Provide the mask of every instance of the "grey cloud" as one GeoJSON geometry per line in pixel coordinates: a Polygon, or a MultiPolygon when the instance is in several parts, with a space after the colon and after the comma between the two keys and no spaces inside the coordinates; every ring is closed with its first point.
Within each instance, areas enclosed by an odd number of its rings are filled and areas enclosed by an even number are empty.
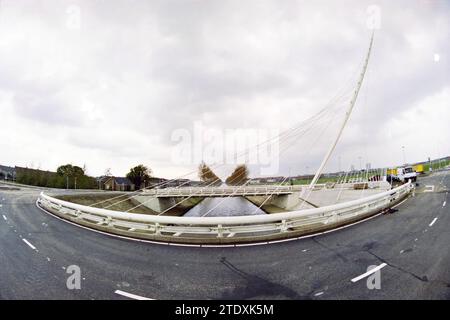
{"type": "Polygon", "coordinates": [[[18,116],[22,118],[31,120],[35,122],[42,123],[53,126],[72,126],[81,124],[80,119],[76,112],[65,107],[64,103],[50,96],[37,96],[18,93],[15,99],[15,110],[18,116]]]}
{"type": "MultiPolygon", "coordinates": [[[[194,121],[201,120],[207,125],[225,129],[247,127],[253,128],[279,125],[281,129],[301,121],[323,106],[349,78],[356,79],[367,48],[370,32],[366,29],[367,7],[371,1],[207,1],[116,1],[51,1],[2,3],[0,16],[0,90],[15,95],[14,112],[18,120],[32,121],[63,131],[66,144],[78,149],[95,150],[105,157],[122,157],[124,153],[136,158],[146,157],[160,163],[170,152],[172,131],[178,128],[191,128],[194,121]],[[66,27],[68,5],[77,5],[81,10],[81,30],[71,30],[66,27]],[[157,156],[147,152],[153,145],[158,151],[157,156]],[[112,128],[116,131],[110,138],[105,133],[112,128]],[[50,65],[50,73],[45,76],[46,65],[50,65]]],[[[449,4],[444,2],[402,1],[396,2],[381,1],[382,27],[376,34],[375,45],[369,71],[346,133],[357,133],[342,140],[338,152],[349,154],[365,145],[363,137],[370,136],[375,149],[383,151],[383,135],[394,113],[399,120],[419,103],[448,87],[449,19],[449,4]],[[413,45],[412,38],[426,34],[427,47],[413,45]],[[441,53],[439,64],[433,61],[433,53],[441,53]]],[[[281,172],[287,172],[289,167],[300,172],[318,162],[328,142],[324,141],[306,158],[305,153],[296,158],[295,150],[282,163],[281,172]]],[[[37,161],[45,163],[45,155],[36,155],[37,161]]],[[[40,132],[30,132],[39,138],[40,132]]]]}

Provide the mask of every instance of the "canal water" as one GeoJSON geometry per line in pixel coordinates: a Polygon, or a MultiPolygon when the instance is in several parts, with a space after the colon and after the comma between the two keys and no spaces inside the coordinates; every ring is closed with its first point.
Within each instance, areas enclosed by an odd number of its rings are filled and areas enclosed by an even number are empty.
{"type": "Polygon", "coordinates": [[[197,217],[205,215],[209,210],[214,209],[205,216],[207,217],[234,216],[255,215],[259,215],[266,214],[265,212],[243,197],[233,197],[221,198],[206,198],[201,202],[197,205],[188,211],[184,216],[187,217],[197,217]]]}

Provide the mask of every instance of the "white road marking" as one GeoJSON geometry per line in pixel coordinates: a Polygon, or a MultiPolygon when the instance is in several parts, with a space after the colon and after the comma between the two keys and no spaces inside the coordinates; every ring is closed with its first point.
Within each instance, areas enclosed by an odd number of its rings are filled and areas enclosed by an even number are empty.
{"type": "Polygon", "coordinates": [[[444,201],[442,206],[445,207],[446,205],[446,201],[444,201]]]}
{"type": "Polygon", "coordinates": [[[313,295],[315,296],[320,296],[324,294],[324,292],[319,292],[315,294],[313,295]]]}
{"type": "Polygon", "coordinates": [[[433,219],[433,220],[429,225],[429,227],[433,226],[435,222],[436,222],[438,218],[437,217],[433,219]]]}
{"type": "Polygon", "coordinates": [[[36,250],[36,246],[35,248],[29,241],[24,238],[22,239],[31,249],[36,250]]]}
{"type": "Polygon", "coordinates": [[[7,217],[4,215],[2,215],[4,220],[7,221],[7,217]]]}
{"type": "Polygon", "coordinates": [[[350,280],[355,283],[356,282],[370,275],[371,274],[376,272],[386,266],[388,265],[386,263],[382,263],[382,264],[374,268],[359,276],[352,279],[350,280]]]}
{"type": "Polygon", "coordinates": [[[425,188],[424,192],[434,192],[434,187],[436,186],[432,185],[426,185],[425,188]]]}
{"type": "Polygon", "coordinates": [[[155,300],[153,299],[152,299],[144,297],[129,293],[120,290],[116,290],[115,292],[116,294],[124,296],[132,299],[139,300],[155,300]]]}
{"type": "Polygon", "coordinates": [[[391,207],[393,209],[399,206],[404,203],[404,202],[408,200],[408,198],[405,198],[404,200],[397,204],[391,207]]]}

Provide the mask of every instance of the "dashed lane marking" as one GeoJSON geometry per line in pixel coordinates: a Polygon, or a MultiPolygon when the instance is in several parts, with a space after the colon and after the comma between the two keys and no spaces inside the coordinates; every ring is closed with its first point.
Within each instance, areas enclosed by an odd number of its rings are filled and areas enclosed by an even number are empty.
{"type": "Polygon", "coordinates": [[[433,219],[433,220],[429,225],[429,227],[432,227],[434,225],[438,218],[437,217],[433,219]]]}
{"type": "Polygon", "coordinates": [[[36,246],[35,248],[29,241],[24,238],[22,239],[31,249],[36,250],[36,246]]]}

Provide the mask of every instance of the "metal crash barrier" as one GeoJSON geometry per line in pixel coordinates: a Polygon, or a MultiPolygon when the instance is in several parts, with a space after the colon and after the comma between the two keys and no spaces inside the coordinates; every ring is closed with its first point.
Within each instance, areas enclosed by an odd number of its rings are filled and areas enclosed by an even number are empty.
{"type": "Polygon", "coordinates": [[[300,236],[324,231],[357,221],[389,208],[409,195],[414,188],[414,184],[408,182],[396,188],[357,200],[316,208],[263,215],[256,215],[229,217],[183,217],[163,216],[129,213],[85,206],[57,199],[42,192],[38,200],[38,206],[62,218],[87,227],[114,234],[141,239],[169,242],[204,244],[229,244],[268,241],[300,236]]]}

